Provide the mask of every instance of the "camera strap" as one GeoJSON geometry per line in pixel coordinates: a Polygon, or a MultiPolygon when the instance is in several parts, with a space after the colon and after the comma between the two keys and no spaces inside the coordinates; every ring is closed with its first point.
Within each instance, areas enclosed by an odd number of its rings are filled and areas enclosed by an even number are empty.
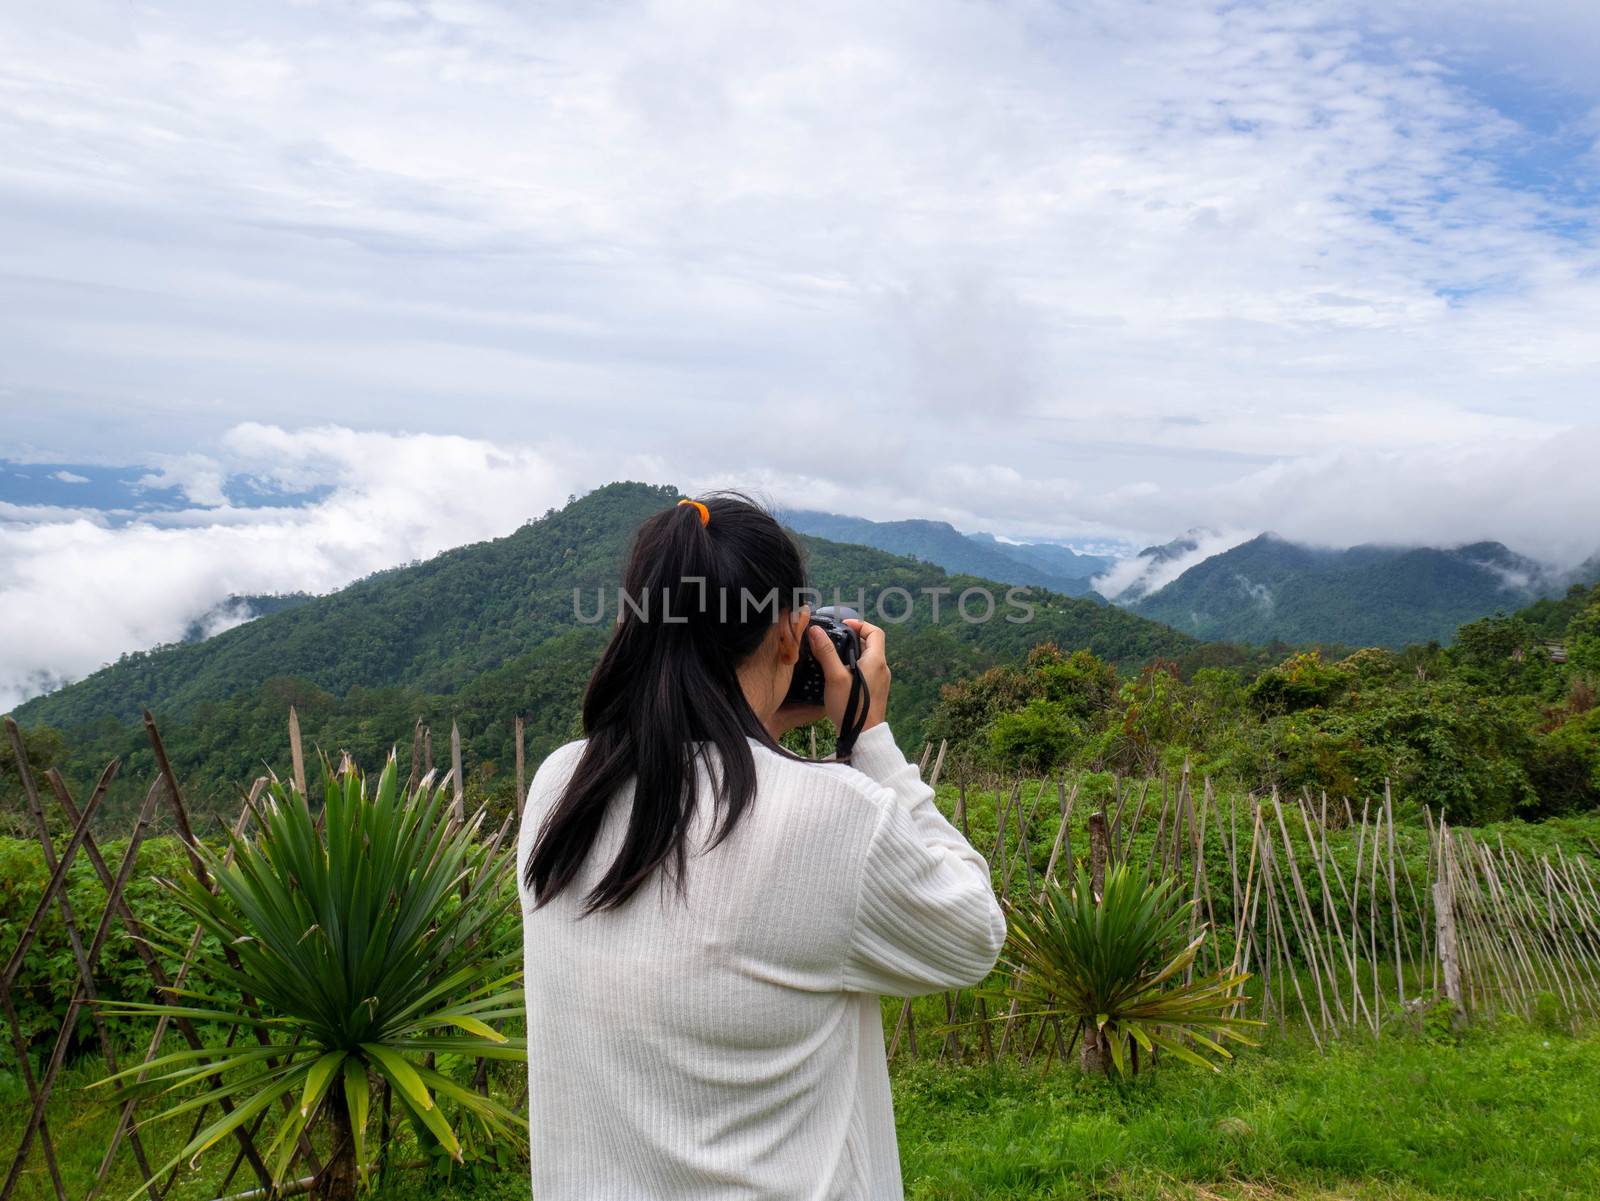
{"type": "Polygon", "coordinates": [[[848,660],[845,664],[851,675],[851,686],[837,734],[835,757],[847,761],[865,724],[870,703],[870,693],[856,657],[854,645],[850,644],[848,652],[848,660]]]}

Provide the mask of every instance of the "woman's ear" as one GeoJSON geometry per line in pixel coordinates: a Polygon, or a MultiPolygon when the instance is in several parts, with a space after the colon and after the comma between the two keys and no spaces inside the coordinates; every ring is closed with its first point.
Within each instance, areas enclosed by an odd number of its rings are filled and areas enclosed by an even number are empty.
{"type": "Polygon", "coordinates": [[[809,623],[809,606],[802,606],[782,614],[779,621],[779,662],[785,665],[797,663],[800,656],[801,640],[804,636],[809,623]]]}

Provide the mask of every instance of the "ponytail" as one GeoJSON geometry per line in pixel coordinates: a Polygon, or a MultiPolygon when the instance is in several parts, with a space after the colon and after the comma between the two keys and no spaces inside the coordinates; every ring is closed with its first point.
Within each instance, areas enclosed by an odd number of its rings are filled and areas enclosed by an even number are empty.
{"type": "Polygon", "coordinates": [[[796,543],[768,512],[738,494],[717,494],[657,513],[639,528],[629,554],[617,627],[589,682],[582,713],[586,743],[568,785],[541,823],[523,878],[540,907],[570,886],[596,842],[612,799],[633,780],[633,802],[621,849],[583,901],[585,914],[624,904],[658,868],[668,868],[681,889],[686,859],[685,838],[696,806],[696,760],[717,752],[713,791],[720,818],[711,846],[730,835],[755,794],[755,764],[749,738],[783,753],[746,700],[737,669],[763,643],[782,610],[792,609],[804,587],[804,563],[796,543]]]}

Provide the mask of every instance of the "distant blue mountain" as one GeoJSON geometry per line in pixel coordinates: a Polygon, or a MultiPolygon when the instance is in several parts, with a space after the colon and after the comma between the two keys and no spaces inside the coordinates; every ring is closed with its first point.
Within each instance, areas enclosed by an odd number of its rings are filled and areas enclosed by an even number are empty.
{"type": "Polygon", "coordinates": [[[835,541],[863,545],[940,566],[946,570],[1019,585],[1031,585],[1067,595],[1080,596],[1094,595],[1089,580],[1110,566],[1111,560],[1098,556],[1080,554],[1063,545],[1046,543],[1012,543],[984,533],[964,535],[946,522],[926,520],[879,521],[809,510],[784,510],[777,516],[798,532],[835,541]]]}
{"type": "Polygon", "coordinates": [[[1062,544],[1046,542],[1022,542],[1001,539],[992,534],[979,532],[965,535],[971,540],[1025,564],[1036,566],[1061,579],[1090,579],[1108,569],[1115,561],[1112,557],[1082,553],[1062,544]]]}

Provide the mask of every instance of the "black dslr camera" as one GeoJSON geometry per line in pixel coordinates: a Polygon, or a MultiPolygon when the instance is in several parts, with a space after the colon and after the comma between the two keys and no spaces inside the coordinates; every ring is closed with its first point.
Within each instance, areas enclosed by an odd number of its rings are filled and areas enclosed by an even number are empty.
{"type": "MultiPolygon", "coordinates": [[[[809,625],[821,628],[832,642],[843,664],[854,673],[860,651],[860,640],[855,630],[844,624],[844,619],[859,619],[859,613],[846,606],[824,606],[811,613],[809,625]]],[[[809,706],[821,705],[824,700],[825,683],[822,666],[811,652],[809,638],[802,638],[799,659],[794,670],[791,685],[785,700],[786,704],[809,706]]]]}

